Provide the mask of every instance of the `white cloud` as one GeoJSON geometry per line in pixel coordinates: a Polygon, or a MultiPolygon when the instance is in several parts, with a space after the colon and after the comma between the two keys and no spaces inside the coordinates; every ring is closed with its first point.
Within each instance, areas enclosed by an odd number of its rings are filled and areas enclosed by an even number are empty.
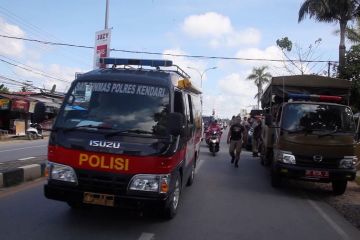
{"type": "Polygon", "coordinates": [[[208,44],[212,47],[215,48],[227,46],[228,47],[233,47],[245,44],[256,44],[260,42],[261,36],[260,31],[254,28],[249,28],[242,30],[236,30],[232,25],[230,18],[214,12],[209,12],[204,14],[198,15],[192,15],[186,18],[182,24],[182,28],[185,33],[191,37],[196,38],[203,38],[209,40],[208,44]]]}
{"type": "Polygon", "coordinates": [[[249,111],[256,103],[256,99],[254,99],[257,90],[253,82],[246,80],[245,73],[241,75],[237,73],[233,73],[228,75],[222,79],[220,79],[217,86],[220,91],[220,94],[213,95],[205,94],[203,100],[203,115],[209,115],[212,113],[212,109],[214,109],[217,116],[224,118],[231,118],[232,115],[236,115],[240,113],[242,109],[246,109],[249,111]]]}
{"type": "Polygon", "coordinates": [[[233,28],[230,19],[227,17],[214,12],[210,12],[200,15],[192,15],[188,17],[184,20],[183,27],[184,32],[189,35],[193,37],[206,37],[210,36],[215,37],[219,37],[225,34],[229,34],[229,33],[233,32],[233,28]]]}
{"type": "MultiPolygon", "coordinates": [[[[166,59],[173,60],[173,64],[177,65],[190,75],[192,81],[199,89],[201,85],[201,80],[200,75],[195,69],[196,69],[201,72],[202,71],[206,68],[206,63],[200,60],[192,60],[188,58],[183,57],[165,56],[163,57],[166,59]],[[192,69],[188,68],[190,67],[194,69],[192,69]]],[[[176,54],[183,55],[187,53],[180,49],[168,49],[163,52],[165,54],[176,54]]],[[[203,83],[203,85],[206,80],[206,76],[205,73],[202,79],[203,83]]]]}
{"type": "MultiPolygon", "coordinates": [[[[235,56],[238,58],[259,59],[277,59],[282,60],[283,58],[283,54],[280,49],[276,46],[270,46],[263,50],[256,48],[250,48],[243,50],[238,51],[235,56]]],[[[267,65],[270,63],[274,66],[281,67],[283,66],[282,62],[276,62],[256,61],[245,61],[241,62],[241,63],[254,66],[267,65]]]]}
{"type": "MultiPolygon", "coordinates": [[[[14,56],[18,57],[22,55],[24,51],[24,45],[22,41],[20,40],[4,38],[0,38],[0,54],[1,54],[9,56],[14,56]]],[[[18,26],[7,23],[4,19],[0,17],[0,34],[5,35],[16,37],[23,37],[25,36],[25,32],[19,27],[18,26]]]]}

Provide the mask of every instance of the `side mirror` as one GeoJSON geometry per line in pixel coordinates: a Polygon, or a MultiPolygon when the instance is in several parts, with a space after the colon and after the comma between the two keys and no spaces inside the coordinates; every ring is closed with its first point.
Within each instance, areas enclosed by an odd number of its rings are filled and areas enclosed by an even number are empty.
{"type": "Polygon", "coordinates": [[[272,116],[270,114],[266,114],[265,117],[265,125],[270,126],[272,125],[272,116]]]}
{"type": "Polygon", "coordinates": [[[175,136],[184,134],[183,133],[184,125],[184,117],[182,114],[178,113],[170,113],[168,117],[168,121],[169,131],[170,134],[175,136]]]}

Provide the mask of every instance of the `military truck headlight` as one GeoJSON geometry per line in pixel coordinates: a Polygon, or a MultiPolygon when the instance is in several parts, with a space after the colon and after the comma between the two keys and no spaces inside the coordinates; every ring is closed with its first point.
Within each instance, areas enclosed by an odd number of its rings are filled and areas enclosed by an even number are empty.
{"type": "Polygon", "coordinates": [[[340,159],[339,168],[353,168],[356,164],[357,166],[358,160],[356,156],[344,156],[344,157],[341,161],[340,159]]]}
{"type": "Polygon", "coordinates": [[[169,189],[169,185],[170,175],[159,175],[145,174],[141,174],[139,175],[135,175],[132,179],[129,185],[129,190],[139,191],[152,192],[167,193],[169,189]]]}
{"type": "Polygon", "coordinates": [[[47,173],[49,181],[50,180],[55,180],[67,182],[76,183],[76,185],[78,181],[77,180],[76,174],[73,168],[69,166],[55,163],[49,162],[47,168],[47,173]]]}
{"type": "Polygon", "coordinates": [[[296,164],[296,159],[294,155],[290,152],[286,151],[282,151],[280,150],[277,155],[277,160],[283,163],[288,164],[296,164]]]}

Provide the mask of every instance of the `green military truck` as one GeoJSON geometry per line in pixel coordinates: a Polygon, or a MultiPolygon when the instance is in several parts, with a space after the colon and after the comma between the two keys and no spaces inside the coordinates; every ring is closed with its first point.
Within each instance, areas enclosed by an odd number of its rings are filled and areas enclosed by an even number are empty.
{"type": "Polygon", "coordinates": [[[284,178],[288,178],[328,183],[332,183],[333,192],[337,195],[343,194],[347,186],[347,181],[354,180],[356,173],[356,167],[358,160],[355,154],[355,125],[352,111],[348,105],[351,82],[341,79],[312,75],[298,75],[294,76],[287,76],[273,77],[261,100],[265,115],[265,120],[263,130],[263,143],[261,149],[261,162],[271,167],[271,183],[273,187],[279,187],[284,178]]]}

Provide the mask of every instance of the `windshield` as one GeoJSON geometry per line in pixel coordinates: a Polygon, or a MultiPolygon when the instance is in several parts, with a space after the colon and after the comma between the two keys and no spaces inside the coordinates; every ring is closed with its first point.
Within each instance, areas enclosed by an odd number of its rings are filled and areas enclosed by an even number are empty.
{"type": "Polygon", "coordinates": [[[90,128],[95,131],[104,131],[104,129],[111,129],[119,131],[123,131],[136,130],[137,133],[145,133],[157,135],[167,135],[167,118],[169,111],[169,95],[168,90],[164,87],[140,84],[109,82],[78,82],[72,91],[63,110],[59,115],[56,127],[68,129],[85,128],[90,128]]]}
{"type": "Polygon", "coordinates": [[[282,129],[292,132],[303,131],[311,132],[314,131],[319,131],[350,132],[354,132],[354,124],[352,111],[348,107],[335,105],[317,104],[289,104],[284,107],[282,118],[282,129]]]}

